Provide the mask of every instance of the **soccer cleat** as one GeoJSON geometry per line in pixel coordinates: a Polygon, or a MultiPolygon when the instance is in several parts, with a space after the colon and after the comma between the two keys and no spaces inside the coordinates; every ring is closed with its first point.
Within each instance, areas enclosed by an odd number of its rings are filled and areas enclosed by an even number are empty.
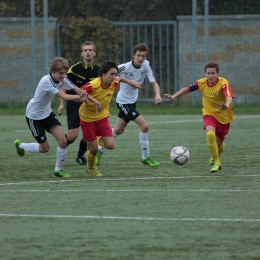
{"type": "Polygon", "coordinates": [[[86,165],[87,163],[86,157],[84,156],[80,156],[82,157],[76,157],[76,162],[81,165],[86,165]]]}
{"type": "Polygon", "coordinates": [[[90,169],[92,168],[86,168],[87,173],[94,177],[99,177],[103,175],[99,172],[98,171],[96,167],[94,165],[94,168],[90,169]]]}
{"type": "Polygon", "coordinates": [[[16,141],[15,139],[14,145],[15,143],[17,154],[20,156],[24,156],[25,152],[23,148],[22,150],[19,146],[21,144],[22,144],[21,140],[17,139],[16,141]]]}
{"type": "Polygon", "coordinates": [[[53,177],[68,178],[72,177],[71,176],[71,175],[67,173],[63,170],[62,169],[56,172],[54,172],[53,177]]]}
{"type": "Polygon", "coordinates": [[[217,172],[217,171],[221,170],[221,164],[219,164],[215,162],[212,166],[210,170],[211,173],[217,172]]]}
{"type": "Polygon", "coordinates": [[[99,150],[98,149],[95,159],[95,163],[98,165],[100,165],[100,160],[103,153],[104,152],[102,152],[99,150]]]}
{"type": "Polygon", "coordinates": [[[213,158],[211,157],[209,161],[209,165],[214,165],[215,163],[213,158]]]}
{"type": "Polygon", "coordinates": [[[143,165],[147,165],[151,167],[155,167],[159,166],[159,163],[155,161],[149,156],[147,158],[143,160],[141,158],[141,162],[143,165]]]}

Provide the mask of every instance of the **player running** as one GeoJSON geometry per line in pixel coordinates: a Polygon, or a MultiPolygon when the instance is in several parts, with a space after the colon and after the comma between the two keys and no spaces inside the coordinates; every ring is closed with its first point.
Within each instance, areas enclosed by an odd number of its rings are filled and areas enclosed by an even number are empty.
{"type": "MultiPolygon", "coordinates": [[[[119,110],[118,117],[115,127],[112,130],[114,138],[123,133],[126,127],[130,121],[135,122],[140,129],[139,138],[142,153],[141,158],[141,164],[147,165],[151,167],[156,167],[160,164],[154,160],[150,156],[148,134],[149,126],[147,122],[136,109],[136,104],[138,97],[139,89],[135,89],[126,83],[121,83],[119,91],[116,98],[116,104],[119,110]]],[[[155,104],[158,105],[162,103],[162,99],[160,95],[160,88],[154,76],[154,74],[150,66],[148,61],[146,59],[149,53],[149,48],[145,43],[141,43],[134,46],[133,56],[133,60],[130,61],[124,64],[120,64],[118,67],[118,75],[133,81],[139,82],[140,85],[143,84],[145,78],[147,77],[149,81],[152,85],[154,89],[155,95],[155,104]]],[[[104,146],[102,142],[102,138],[98,138],[99,147],[96,158],[96,164],[99,165],[104,146]]]]}

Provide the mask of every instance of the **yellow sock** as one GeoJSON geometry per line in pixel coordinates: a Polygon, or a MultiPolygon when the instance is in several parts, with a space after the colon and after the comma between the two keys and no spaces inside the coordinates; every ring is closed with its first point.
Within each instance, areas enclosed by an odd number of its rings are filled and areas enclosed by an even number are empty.
{"type": "Polygon", "coordinates": [[[214,159],[215,163],[221,164],[220,163],[218,152],[218,147],[216,142],[215,133],[211,131],[207,132],[207,145],[212,158],[214,159]]]}
{"type": "Polygon", "coordinates": [[[97,139],[97,144],[100,146],[104,147],[104,142],[101,136],[100,135],[97,139]]]}
{"type": "Polygon", "coordinates": [[[219,155],[223,152],[225,147],[225,143],[223,141],[223,143],[218,149],[218,153],[219,155]]]}
{"type": "Polygon", "coordinates": [[[96,157],[91,154],[90,155],[90,151],[88,149],[87,156],[87,168],[92,169],[94,168],[95,158],[96,157]]]}

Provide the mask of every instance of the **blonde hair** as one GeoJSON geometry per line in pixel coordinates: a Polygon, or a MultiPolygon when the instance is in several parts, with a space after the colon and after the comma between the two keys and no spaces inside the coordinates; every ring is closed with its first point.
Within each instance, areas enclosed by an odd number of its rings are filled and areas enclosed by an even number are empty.
{"type": "Polygon", "coordinates": [[[63,70],[67,70],[69,69],[69,65],[68,60],[61,57],[55,57],[50,66],[49,71],[52,72],[57,72],[63,70]]]}

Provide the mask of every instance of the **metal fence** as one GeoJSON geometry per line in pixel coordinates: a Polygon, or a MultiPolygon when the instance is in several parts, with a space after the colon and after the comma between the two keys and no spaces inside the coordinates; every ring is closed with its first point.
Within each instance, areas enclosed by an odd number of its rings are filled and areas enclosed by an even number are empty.
{"type": "MultiPolygon", "coordinates": [[[[178,83],[177,61],[178,57],[177,32],[177,25],[176,21],[160,21],[154,22],[115,22],[111,23],[115,26],[118,49],[115,53],[109,52],[108,58],[116,61],[119,63],[125,63],[132,59],[133,55],[133,46],[138,43],[144,42],[149,46],[150,52],[148,59],[153,70],[157,81],[161,88],[161,92],[167,93],[172,92],[177,89],[178,83]]],[[[139,96],[140,101],[150,101],[155,96],[150,84],[146,81],[144,87],[139,96]]]]}

